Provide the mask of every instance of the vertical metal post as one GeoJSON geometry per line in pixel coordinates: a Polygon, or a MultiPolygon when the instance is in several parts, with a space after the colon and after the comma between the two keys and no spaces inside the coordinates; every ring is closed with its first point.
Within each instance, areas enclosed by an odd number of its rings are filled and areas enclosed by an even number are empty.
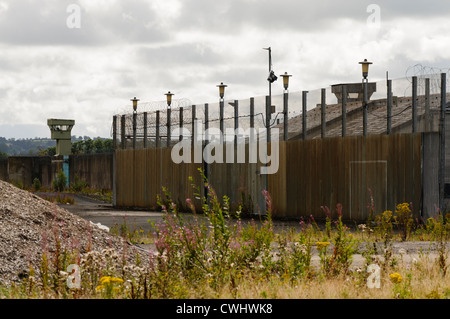
{"type": "Polygon", "coordinates": [[[271,100],[270,96],[266,96],[266,107],[265,105],[266,120],[265,127],[266,125],[267,142],[268,144],[271,140],[270,122],[271,118],[271,100]]]}
{"type": "Polygon", "coordinates": [[[143,145],[144,149],[147,148],[147,138],[148,134],[147,119],[147,112],[144,112],[144,134],[143,145]]]}
{"type": "Polygon", "coordinates": [[[169,107],[167,110],[167,134],[166,147],[170,147],[171,134],[170,129],[171,131],[171,110],[169,107]]]}
{"type": "Polygon", "coordinates": [[[427,78],[425,80],[425,131],[428,132],[431,130],[431,125],[430,120],[431,122],[430,109],[430,80],[431,79],[427,78]]]}
{"type": "Polygon", "coordinates": [[[137,124],[137,114],[135,111],[133,114],[133,149],[136,149],[136,136],[137,126],[136,128],[137,124]]]}
{"type": "Polygon", "coordinates": [[[126,149],[126,135],[125,128],[126,130],[125,121],[126,120],[125,115],[122,115],[121,118],[121,147],[122,149],[126,149]]]}
{"type": "Polygon", "coordinates": [[[209,105],[207,102],[204,106],[205,122],[205,140],[208,141],[209,139],[209,135],[207,131],[209,128],[209,105]]]}
{"type": "Polygon", "coordinates": [[[412,133],[416,133],[417,131],[417,78],[418,77],[414,76],[412,78],[412,133]]]}
{"type": "Polygon", "coordinates": [[[234,140],[234,144],[237,145],[237,130],[239,127],[239,111],[238,100],[235,100],[234,103],[234,127],[235,131],[234,140]]]}
{"type": "Polygon", "coordinates": [[[367,122],[368,105],[367,90],[367,79],[363,79],[363,136],[367,136],[368,129],[367,128],[368,123],[367,122]]]}
{"type": "Polygon", "coordinates": [[[326,89],[322,88],[321,91],[321,138],[325,138],[326,136],[326,89]]]}
{"type": "Polygon", "coordinates": [[[113,116],[113,149],[116,150],[117,146],[117,116],[113,116]]]}
{"type": "Polygon", "coordinates": [[[302,91],[302,128],[303,134],[302,132],[303,140],[306,140],[307,136],[307,95],[308,91],[302,91]]]}
{"type": "Polygon", "coordinates": [[[156,148],[159,148],[161,146],[160,133],[160,112],[158,109],[156,112],[156,138],[155,136],[156,142],[156,148]]]}
{"type": "Polygon", "coordinates": [[[254,109],[254,97],[251,97],[250,100],[250,127],[253,128],[254,128],[254,114],[255,116],[254,109]]]}
{"type": "Polygon", "coordinates": [[[285,92],[283,96],[283,110],[284,118],[283,122],[284,130],[284,134],[283,138],[285,142],[286,141],[288,140],[288,99],[289,93],[287,92],[285,92]]]}
{"type": "Polygon", "coordinates": [[[346,136],[347,118],[347,113],[346,109],[347,101],[347,87],[344,85],[342,85],[342,97],[341,101],[342,105],[342,137],[344,137],[346,136]]]}
{"type": "Polygon", "coordinates": [[[440,168],[439,184],[440,190],[439,203],[439,207],[441,211],[444,209],[445,187],[445,135],[446,131],[445,124],[446,99],[446,73],[441,73],[441,103],[440,126],[440,157],[441,155],[440,168]]]}
{"type": "Polygon", "coordinates": [[[220,123],[220,127],[221,137],[220,144],[223,144],[224,142],[224,100],[222,99],[220,100],[219,109],[220,123]]]}
{"type": "Polygon", "coordinates": [[[192,105],[192,119],[191,136],[191,140],[192,150],[194,150],[195,145],[197,136],[196,136],[193,134],[197,131],[195,127],[196,123],[196,105],[192,105]]]}
{"type": "Polygon", "coordinates": [[[180,121],[179,125],[180,131],[179,140],[180,142],[183,138],[182,130],[183,128],[183,107],[180,107],[179,110],[180,114],[179,112],[179,123],[180,121]]]}
{"type": "Polygon", "coordinates": [[[392,130],[392,80],[387,80],[387,133],[388,135],[391,134],[392,130]]]}

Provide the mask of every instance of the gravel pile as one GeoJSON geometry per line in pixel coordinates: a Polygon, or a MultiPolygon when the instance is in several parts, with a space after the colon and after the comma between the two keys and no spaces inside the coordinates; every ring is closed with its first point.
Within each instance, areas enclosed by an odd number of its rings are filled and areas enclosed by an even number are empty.
{"type": "Polygon", "coordinates": [[[135,260],[137,248],[120,237],[112,235],[105,230],[79,217],[60,207],[29,192],[20,189],[4,181],[0,181],[0,285],[8,285],[14,282],[18,282],[28,274],[31,265],[37,273],[41,264],[43,251],[51,252],[55,250],[56,244],[56,238],[58,238],[63,248],[70,249],[74,248],[82,254],[88,251],[100,251],[111,248],[121,253],[126,252],[127,258],[131,261],[135,260]]]}

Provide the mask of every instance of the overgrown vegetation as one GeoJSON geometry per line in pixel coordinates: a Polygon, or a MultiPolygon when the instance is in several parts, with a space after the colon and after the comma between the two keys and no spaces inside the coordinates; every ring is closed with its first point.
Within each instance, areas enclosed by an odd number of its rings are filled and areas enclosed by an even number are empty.
{"type": "MultiPolygon", "coordinates": [[[[164,221],[154,224],[154,233],[147,234],[126,221],[111,230],[128,241],[154,243],[155,250],[141,253],[133,264],[127,263],[124,256],[113,250],[79,252],[57,239],[57,246],[44,251],[40,269],[30,269],[30,275],[22,284],[0,290],[0,297],[17,298],[129,298],[133,299],[162,298],[434,298],[450,298],[450,281],[447,270],[448,266],[446,243],[449,239],[450,215],[438,215],[422,224],[412,220],[409,214],[410,206],[406,203],[399,204],[394,212],[388,211],[373,215],[373,220],[352,231],[342,222],[343,206],[337,205],[334,211],[324,206],[327,218],[325,225],[321,228],[312,217],[300,222],[300,230],[288,229],[275,232],[272,217],[272,200],[268,191],[263,192],[266,202],[266,211],[258,220],[241,218],[241,205],[234,214],[230,213],[229,197],[219,198],[200,170],[200,175],[207,189],[207,196],[202,196],[198,188],[193,199],[186,199],[186,205],[191,209],[193,216],[185,217],[173,201],[169,190],[164,189],[164,196],[158,199],[164,214],[164,221]],[[408,262],[393,251],[393,242],[419,239],[431,241],[432,245],[437,245],[437,258],[432,257],[431,250],[423,252],[418,259],[408,262]],[[81,272],[79,288],[68,288],[67,281],[69,274],[66,270],[71,263],[78,265],[81,272]],[[380,288],[369,288],[368,281],[372,273],[367,270],[369,265],[380,268],[380,288]],[[352,267],[354,255],[360,253],[364,258],[364,264],[352,267]],[[194,203],[200,202],[201,212],[196,211],[194,203]]],[[[55,239],[60,237],[55,229],[55,239]]]]}

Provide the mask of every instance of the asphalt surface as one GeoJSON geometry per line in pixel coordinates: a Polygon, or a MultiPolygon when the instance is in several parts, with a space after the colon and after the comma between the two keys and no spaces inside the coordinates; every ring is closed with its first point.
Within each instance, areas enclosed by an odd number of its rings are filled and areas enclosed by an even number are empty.
{"type": "MultiPolygon", "coordinates": [[[[110,228],[123,225],[125,223],[132,231],[133,229],[142,230],[146,233],[152,230],[152,225],[163,221],[163,213],[158,211],[136,210],[127,210],[114,208],[111,204],[105,203],[91,198],[78,195],[74,195],[75,199],[75,205],[68,205],[60,204],[60,206],[73,213],[87,220],[104,225],[110,228]]],[[[300,225],[298,221],[273,221],[274,229],[278,231],[289,229],[293,227],[299,229],[300,225]]],[[[194,217],[190,214],[183,214],[184,218],[189,219],[194,217]]],[[[255,221],[259,223],[259,217],[255,215],[255,221]]]]}
{"type": "Polygon", "coordinates": [[[75,205],[68,205],[60,204],[60,206],[77,215],[96,224],[99,223],[110,228],[123,225],[125,223],[131,229],[136,228],[138,230],[142,229],[145,232],[151,231],[152,227],[151,221],[157,223],[163,221],[163,214],[159,212],[136,210],[128,210],[116,209],[110,204],[87,197],[78,195],[74,195],[75,199],[75,205]]]}
{"type": "MultiPolygon", "coordinates": [[[[75,195],[75,205],[60,205],[69,211],[79,216],[96,224],[99,223],[110,228],[120,226],[126,224],[130,230],[142,230],[146,233],[153,231],[152,227],[152,223],[163,222],[163,213],[153,211],[116,209],[110,204],[86,197],[75,195]]],[[[405,241],[407,242],[393,242],[393,253],[406,262],[410,263],[414,260],[419,258],[424,253],[428,252],[430,257],[433,259],[437,257],[436,250],[436,244],[429,242],[405,241]]],[[[298,221],[280,221],[274,220],[273,223],[275,232],[294,228],[300,230],[300,225],[298,221]]],[[[353,266],[359,266],[364,264],[364,258],[359,254],[355,254],[353,266]]],[[[152,250],[152,244],[137,245],[146,250],[152,250]]],[[[312,261],[318,263],[317,251],[314,248],[312,261]]],[[[183,216],[188,219],[193,217],[193,215],[187,214],[183,216]]],[[[447,242],[447,249],[450,249],[450,243],[447,242]]],[[[254,221],[258,222],[260,220],[256,217],[254,221]]]]}

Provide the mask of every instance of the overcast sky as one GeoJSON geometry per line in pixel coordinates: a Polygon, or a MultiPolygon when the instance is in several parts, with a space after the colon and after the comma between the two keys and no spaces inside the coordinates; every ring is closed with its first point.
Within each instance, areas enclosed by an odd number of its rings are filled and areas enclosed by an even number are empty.
{"type": "MultiPolygon", "coordinates": [[[[218,98],[217,83],[227,83],[226,99],[241,99],[268,94],[268,53],[263,47],[272,47],[273,69],[277,75],[287,72],[292,74],[290,92],[313,90],[339,83],[361,81],[361,70],[358,62],[366,58],[374,63],[370,70],[370,80],[382,80],[388,70],[391,78],[402,78],[409,67],[418,64],[440,68],[450,68],[450,1],[437,0],[419,1],[377,1],[233,0],[229,1],[192,0],[0,0],[0,136],[20,138],[51,136],[45,121],[49,118],[76,119],[73,135],[110,137],[112,116],[131,107],[130,99],[136,96],[142,101],[164,101],[166,91],[172,91],[177,99],[187,99],[194,104],[216,102],[218,98]]],[[[273,92],[282,93],[282,85],[279,79],[273,86],[273,92]]]]}

